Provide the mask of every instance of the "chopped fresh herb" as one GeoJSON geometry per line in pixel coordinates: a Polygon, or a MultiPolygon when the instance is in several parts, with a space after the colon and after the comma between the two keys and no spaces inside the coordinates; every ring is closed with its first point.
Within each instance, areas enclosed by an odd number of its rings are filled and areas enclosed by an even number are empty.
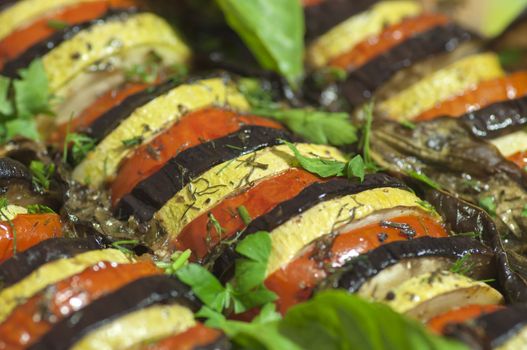
{"type": "Polygon", "coordinates": [[[467,253],[462,257],[454,262],[450,269],[451,272],[463,275],[468,275],[466,274],[470,273],[474,266],[474,263],[470,261],[471,257],[471,253],[467,253]]]}
{"type": "Polygon", "coordinates": [[[40,161],[32,161],[30,164],[30,170],[32,174],[33,178],[33,183],[37,188],[41,188],[45,190],[49,189],[51,179],[55,172],[55,165],[51,163],[52,164],[45,164],[40,161]]]}
{"type": "Polygon", "coordinates": [[[69,25],[70,24],[64,21],[53,19],[47,21],[47,26],[55,30],[62,30],[66,29],[69,25]]]}
{"type": "Polygon", "coordinates": [[[412,122],[409,120],[401,120],[400,122],[399,120],[399,124],[404,127],[412,130],[416,128],[416,124],[412,122]]]}
{"type": "Polygon", "coordinates": [[[304,19],[302,7],[298,0],[281,0],[277,1],[261,0],[244,1],[230,0],[216,0],[225,17],[227,23],[243,40],[263,68],[274,71],[283,75],[293,87],[297,87],[299,79],[303,76],[304,42],[304,19]],[[269,18],[280,18],[269,25],[269,18]]]}
{"type": "Polygon", "coordinates": [[[40,59],[36,59],[25,69],[19,70],[20,79],[11,80],[0,76],[0,142],[4,143],[16,136],[22,136],[37,140],[40,138],[37,128],[35,117],[42,114],[51,115],[50,102],[51,96],[49,90],[47,77],[43,63],[40,59]]]}
{"type": "Polygon", "coordinates": [[[468,237],[476,239],[480,239],[481,237],[481,233],[479,233],[472,231],[468,231],[470,232],[455,233],[452,235],[459,236],[468,237]]]}
{"type": "Polygon", "coordinates": [[[349,161],[346,168],[348,177],[352,176],[357,177],[359,178],[362,183],[364,181],[365,173],[365,165],[363,159],[361,155],[357,155],[349,161]]]}
{"type": "Polygon", "coordinates": [[[80,163],[92,149],[94,149],[96,145],[96,141],[92,138],[88,136],[83,134],[73,133],[67,133],[65,140],[63,154],[63,162],[66,163],[68,158],[68,151],[71,147],[71,158],[75,166],[80,163]]]}
{"type": "Polygon", "coordinates": [[[363,113],[365,120],[362,130],[361,137],[359,145],[362,150],[363,154],[363,158],[366,170],[370,172],[375,172],[379,170],[379,167],[375,163],[371,155],[370,145],[371,131],[373,120],[373,101],[365,105],[363,109],[363,113]]]}
{"type": "Polygon", "coordinates": [[[255,307],[264,305],[275,300],[277,296],[267,289],[263,283],[271,250],[271,240],[268,232],[256,232],[243,240],[237,245],[236,250],[243,258],[236,260],[234,278],[224,286],[208,271],[202,266],[195,264],[189,264],[176,271],[176,275],[185,283],[191,287],[193,291],[205,305],[198,314],[208,318],[217,318],[221,312],[232,309],[236,314],[244,312],[255,307]]]}
{"type": "Polygon", "coordinates": [[[49,207],[45,205],[39,204],[33,204],[27,206],[27,210],[29,214],[40,214],[51,213],[55,213],[55,211],[49,207]]]}
{"type": "Polygon", "coordinates": [[[434,189],[439,190],[441,189],[441,185],[438,184],[438,183],[431,179],[425,174],[421,172],[417,172],[413,170],[407,171],[407,175],[415,179],[424,183],[434,189]]]}
{"type": "Polygon", "coordinates": [[[122,141],[123,146],[129,148],[142,144],[143,140],[143,137],[141,136],[137,136],[122,141]]]}
{"type": "Polygon", "coordinates": [[[345,80],[348,74],[346,70],[341,68],[335,67],[324,67],[317,70],[311,74],[311,76],[315,86],[321,89],[325,89],[328,85],[343,81],[345,80]]]}
{"type": "Polygon", "coordinates": [[[434,206],[428,202],[423,200],[419,200],[415,202],[417,204],[427,211],[431,212],[435,212],[436,211],[434,206]]]}
{"type": "Polygon", "coordinates": [[[487,196],[480,199],[479,202],[480,207],[484,209],[488,214],[492,216],[496,216],[496,207],[495,198],[492,196],[487,196]]]}
{"type": "Polygon", "coordinates": [[[157,79],[159,75],[162,62],[162,59],[155,51],[150,51],[144,63],[140,64],[135,64],[125,71],[125,76],[128,81],[132,82],[136,82],[150,84],[154,83],[157,79]]]}
{"type": "Polygon", "coordinates": [[[249,103],[252,108],[257,109],[270,109],[275,110],[280,108],[281,106],[274,102],[273,96],[272,89],[268,82],[252,78],[239,78],[237,85],[238,89],[244,96],[249,103]]]}
{"type": "Polygon", "coordinates": [[[188,264],[188,261],[191,255],[191,251],[188,249],[184,251],[177,251],[171,255],[171,262],[157,262],[156,265],[164,270],[166,274],[174,275],[179,269],[188,264]]]}
{"type": "Polygon", "coordinates": [[[249,225],[252,220],[252,219],[246,207],[242,205],[238,207],[237,210],[241,218],[245,225],[249,225]]]}
{"type": "Polygon", "coordinates": [[[314,143],[340,146],[352,144],[357,141],[357,129],[351,122],[348,113],[335,113],[325,112],[308,109],[281,109],[257,108],[252,110],[252,113],[263,116],[272,118],[286,125],[290,130],[309,141],[314,143]]]}
{"type": "Polygon", "coordinates": [[[217,219],[215,217],[212,212],[209,212],[208,215],[209,220],[208,221],[208,225],[206,226],[209,226],[209,224],[216,230],[217,234],[221,237],[222,233],[226,231],[225,230],[221,225],[217,219]]]}
{"type": "Polygon", "coordinates": [[[527,203],[523,208],[521,214],[522,217],[527,217],[527,203]]]}
{"type": "Polygon", "coordinates": [[[119,240],[121,241],[116,241],[111,243],[111,245],[112,247],[121,251],[126,254],[134,254],[133,251],[126,247],[124,246],[127,245],[132,245],[134,246],[138,244],[140,242],[137,240],[119,240]]]}
{"type": "Polygon", "coordinates": [[[236,145],[231,145],[227,144],[226,147],[232,149],[241,151],[245,150],[241,147],[235,146],[236,145]]]}
{"type": "Polygon", "coordinates": [[[490,283],[496,282],[496,279],[492,278],[488,279],[478,280],[478,282],[487,283],[487,284],[490,283]]]}
{"type": "Polygon", "coordinates": [[[7,208],[8,204],[9,206],[8,199],[4,197],[1,197],[0,200],[0,210],[3,209],[7,208]]]}

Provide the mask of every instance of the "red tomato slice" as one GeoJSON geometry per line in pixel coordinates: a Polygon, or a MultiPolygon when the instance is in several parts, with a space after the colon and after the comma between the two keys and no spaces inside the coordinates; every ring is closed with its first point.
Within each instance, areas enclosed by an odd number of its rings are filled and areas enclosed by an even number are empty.
{"type": "Polygon", "coordinates": [[[504,306],[498,305],[470,305],[450,310],[431,319],[426,323],[429,329],[436,333],[441,334],[444,328],[447,324],[454,323],[462,323],[467,321],[478,317],[484,314],[491,313],[500,309],[504,308],[504,306]]]}
{"type": "Polygon", "coordinates": [[[516,99],[527,94],[527,71],[521,71],[508,76],[482,82],[472,89],[466,91],[461,95],[452,98],[439,104],[433,108],[426,111],[414,119],[420,121],[433,119],[440,116],[448,116],[457,117],[469,112],[480,109],[495,103],[508,100],[516,99]]]}
{"type": "MultiPolygon", "coordinates": [[[[321,252],[324,247],[315,243],[309,246],[302,255],[290,263],[284,268],[277,270],[266,279],[265,285],[278,295],[277,306],[280,312],[285,313],[291,306],[307,300],[311,295],[314,287],[327,276],[323,265],[336,267],[341,266],[348,260],[378,247],[382,244],[400,240],[409,239],[394,227],[383,227],[380,222],[337,235],[332,242],[327,242],[327,253],[321,252]]],[[[423,215],[407,215],[390,219],[391,222],[405,223],[411,226],[416,233],[415,237],[427,236],[436,237],[444,237],[448,236],[444,227],[431,217],[423,215]]]]}
{"type": "Polygon", "coordinates": [[[307,172],[296,168],[287,171],[277,176],[262,181],[246,191],[224,200],[207,213],[203,214],[188,224],[171,244],[174,249],[181,250],[190,249],[193,253],[194,257],[200,259],[206,256],[210,249],[220,242],[220,240],[227,239],[241,230],[246,226],[237,211],[238,207],[243,205],[253,218],[259,217],[272,209],[278,204],[294,197],[306,187],[311,184],[322,180],[307,172]],[[224,230],[220,236],[211,223],[212,215],[224,230]]]}
{"type": "Polygon", "coordinates": [[[126,98],[143,90],[149,87],[151,85],[138,83],[128,83],[118,90],[113,89],[100,96],[95,102],[83,111],[78,117],[60,125],[54,133],[50,137],[49,141],[61,147],[62,147],[68,132],[74,132],[87,127],[103,114],[123,102],[126,98]]]}
{"type": "Polygon", "coordinates": [[[13,255],[14,244],[16,235],[16,252],[22,252],[42,241],[50,238],[62,236],[62,227],[59,215],[50,213],[44,214],[19,214],[10,222],[4,221],[0,222],[0,263],[13,255]],[[15,232],[13,236],[13,227],[15,232]]]}
{"type": "Polygon", "coordinates": [[[438,14],[424,14],[416,17],[406,19],[401,22],[388,27],[378,35],[366,39],[355,46],[349,51],[337,57],[330,61],[330,66],[341,68],[347,70],[352,70],[361,66],[377,56],[387,51],[414,36],[418,34],[426,31],[434,27],[448,23],[448,17],[438,14]]]}
{"type": "Polygon", "coordinates": [[[223,334],[218,330],[207,327],[201,324],[197,324],[197,325],[179,334],[167,338],[153,344],[143,346],[142,350],[192,350],[202,346],[205,347],[215,341],[223,334]]]}
{"type": "Polygon", "coordinates": [[[50,21],[59,21],[69,25],[76,24],[100,17],[106,13],[112,7],[127,7],[136,5],[136,1],[130,0],[102,0],[93,2],[80,3],[65,7],[49,13],[27,25],[18,29],[0,41],[0,71],[6,62],[15,58],[32,46],[52,35],[57,30],[50,25],[50,21]]]}
{"type": "Polygon", "coordinates": [[[101,262],[86,269],[82,272],[61,281],[34,296],[24,303],[16,308],[4,322],[0,324],[0,349],[8,349],[13,350],[24,349],[36,341],[44,334],[51,329],[53,325],[74,312],[84,307],[94,300],[119,288],[137,279],[161,273],[159,269],[149,259],[135,263],[118,265],[106,262],[101,262]]]}
{"type": "Polygon", "coordinates": [[[141,181],[147,178],[163,167],[163,165],[180,152],[204,142],[225,136],[240,129],[241,125],[256,125],[277,128],[282,128],[281,124],[262,117],[243,115],[233,112],[217,108],[207,108],[186,114],[182,119],[171,126],[155,138],[151,142],[144,144],[134,151],[131,157],[123,161],[111,188],[112,202],[114,207],[124,195],[130,192],[141,181]]]}
{"type": "Polygon", "coordinates": [[[522,152],[518,152],[508,157],[507,159],[511,161],[520,167],[520,168],[525,170],[527,166],[527,151],[520,151],[522,152]]]}

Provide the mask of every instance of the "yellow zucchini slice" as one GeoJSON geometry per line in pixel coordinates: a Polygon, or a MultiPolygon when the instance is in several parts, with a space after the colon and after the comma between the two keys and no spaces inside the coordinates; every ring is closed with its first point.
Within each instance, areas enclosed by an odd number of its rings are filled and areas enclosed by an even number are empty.
{"type": "Polygon", "coordinates": [[[27,214],[28,212],[26,208],[20,206],[14,205],[9,204],[7,207],[3,208],[0,212],[0,221],[12,220],[19,214],[27,214]]]}
{"type": "MultiPolygon", "coordinates": [[[[229,195],[242,190],[263,179],[277,175],[295,166],[296,160],[291,150],[285,145],[279,145],[241,156],[233,160],[217,165],[194,180],[186,186],[163,206],[155,215],[162,225],[171,237],[176,237],[187,224],[216,205],[229,195]],[[207,191],[207,188],[213,188],[215,191],[207,191]]],[[[343,155],[334,147],[310,144],[297,144],[298,151],[305,156],[329,158],[344,161],[343,155]]]]}
{"type": "Polygon", "coordinates": [[[151,13],[141,13],[128,16],[125,20],[115,19],[95,25],[88,29],[81,32],[57,46],[43,57],[43,62],[48,76],[50,92],[55,92],[76,76],[91,66],[108,57],[118,55],[135,47],[152,46],[160,46],[177,54],[181,63],[186,61],[189,57],[189,50],[165,20],[151,13]]]}
{"type": "Polygon", "coordinates": [[[130,263],[134,260],[119,250],[113,249],[106,249],[104,250],[96,250],[83,253],[68,259],[61,259],[46,264],[40,267],[24,279],[17,283],[0,291],[0,323],[6,319],[14,308],[23,303],[29,298],[47,286],[79,273],[85,269],[101,261],[111,262],[119,264],[130,263]]]}
{"type": "Polygon", "coordinates": [[[372,36],[379,34],[386,27],[397,23],[408,17],[415,16],[422,12],[422,7],[417,1],[383,1],[374,5],[368,10],[354,16],[339,24],[317,39],[308,47],[307,54],[307,60],[310,66],[316,68],[320,68],[324,66],[332,59],[350,50],[356,45],[362,41],[372,36]]]}
{"type": "MultiPolygon", "coordinates": [[[[500,304],[504,302],[503,296],[496,290],[484,282],[475,281],[468,277],[448,271],[435,271],[437,272],[427,273],[413,277],[394,288],[386,295],[384,299],[378,300],[384,302],[398,312],[403,313],[423,321],[426,321],[437,315],[459,306],[472,304],[479,305],[500,304]]],[[[359,295],[366,297],[370,297],[370,295],[362,295],[359,290],[359,295]]]]}
{"type": "Polygon", "coordinates": [[[502,136],[494,139],[490,141],[501,153],[504,157],[508,157],[518,152],[527,150],[527,131],[523,130],[520,130],[507,135],[502,136]]]}
{"type": "Polygon", "coordinates": [[[88,2],[99,1],[97,0],[22,0],[11,6],[0,13],[0,40],[4,38],[17,29],[30,21],[38,18],[45,14],[61,7],[83,2],[88,2]]]}
{"type": "Polygon", "coordinates": [[[423,112],[433,107],[437,104],[447,99],[460,94],[483,81],[489,80],[503,76],[505,74],[502,69],[497,55],[490,53],[485,53],[466,57],[454,63],[427,76],[413,85],[382,102],[377,106],[379,111],[393,119],[398,120],[403,120],[412,119],[423,112]]]}
{"type": "Polygon", "coordinates": [[[76,168],[73,173],[73,178],[81,183],[88,184],[95,189],[115,176],[119,163],[137,147],[123,147],[122,141],[140,136],[147,142],[159,131],[175,122],[186,113],[211,105],[227,106],[237,110],[246,110],[250,107],[244,97],[231,84],[224,82],[220,77],[183,85],[177,87],[137,109],[113,131],[96,146],[76,168]]]}
{"type": "Polygon", "coordinates": [[[153,306],[136,311],[121,317],[89,333],[73,346],[71,350],[109,350],[126,349],[140,343],[145,343],[183,332],[195,325],[194,315],[190,309],[177,304],[175,305],[159,305],[153,306]]]}
{"type": "Polygon", "coordinates": [[[375,212],[396,207],[401,208],[405,207],[426,210],[421,205],[420,199],[409,191],[395,188],[377,188],[320,203],[301,214],[294,217],[271,232],[272,249],[269,259],[267,271],[267,276],[288,263],[308,244],[320,237],[339,230],[339,228],[348,226],[352,222],[357,221],[375,212]]]}

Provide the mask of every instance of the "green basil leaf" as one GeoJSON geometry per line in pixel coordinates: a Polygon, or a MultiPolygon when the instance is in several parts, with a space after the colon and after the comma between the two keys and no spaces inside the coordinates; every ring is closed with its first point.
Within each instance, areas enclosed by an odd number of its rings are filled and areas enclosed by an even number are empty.
{"type": "Polygon", "coordinates": [[[294,144],[284,141],[285,144],[291,149],[299,163],[301,167],[310,172],[318,175],[324,178],[328,177],[339,176],[343,176],[347,164],[339,161],[322,159],[320,158],[312,158],[303,156],[298,150],[294,144]]]}
{"type": "Polygon", "coordinates": [[[310,110],[311,109],[276,109],[258,108],[251,111],[255,114],[270,117],[279,121],[286,125],[290,130],[309,141],[314,143],[323,144],[330,144],[336,146],[341,146],[355,143],[358,140],[356,127],[352,124],[347,113],[333,113],[310,110]]]}
{"type": "Polygon", "coordinates": [[[224,304],[228,303],[226,294],[226,290],[216,278],[216,277],[207,270],[201,266],[196,264],[189,264],[176,271],[177,277],[186,284],[190,286],[194,292],[204,304],[214,310],[221,312],[224,304]]]}
{"type": "Polygon", "coordinates": [[[298,0],[253,0],[249,1],[231,0],[216,0],[223,13],[228,24],[242,39],[252,52],[261,65],[265,68],[282,74],[292,86],[296,86],[299,79],[303,74],[303,55],[304,17],[301,5],[298,0]]]}
{"type": "Polygon", "coordinates": [[[279,332],[290,339],[303,349],[343,349],[358,350],[369,349],[382,350],[395,349],[418,350],[468,350],[464,345],[429,333],[422,325],[397,313],[385,305],[367,301],[344,291],[327,291],[319,293],[313,300],[297,305],[290,310],[279,324],[279,332]]]}

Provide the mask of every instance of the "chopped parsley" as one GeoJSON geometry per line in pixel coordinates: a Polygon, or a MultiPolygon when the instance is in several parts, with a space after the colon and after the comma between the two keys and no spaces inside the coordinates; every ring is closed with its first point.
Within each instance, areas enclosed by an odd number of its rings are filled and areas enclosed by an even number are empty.
{"type": "Polygon", "coordinates": [[[47,26],[50,27],[50,28],[58,31],[66,29],[69,25],[67,22],[55,19],[52,19],[47,21],[47,26]]]}
{"type": "Polygon", "coordinates": [[[89,152],[95,148],[96,144],[96,140],[86,135],[77,133],[68,133],[65,139],[63,153],[63,162],[66,163],[68,159],[69,154],[69,150],[71,150],[71,159],[74,165],[79,164],[86,156],[89,152]]]}
{"type": "Polygon", "coordinates": [[[55,213],[55,211],[49,207],[45,205],[39,204],[31,204],[33,205],[28,205],[27,208],[26,208],[29,214],[40,214],[51,213],[55,213]]]}
{"type": "Polygon", "coordinates": [[[487,196],[480,199],[479,202],[480,207],[484,209],[488,214],[492,216],[496,216],[496,207],[495,198],[492,196],[487,196]]]}
{"type": "Polygon", "coordinates": [[[143,140],[143,137],[141,136],[137,136],[122,141],[123,146],[127,148],[131,148],[139,145],[142,144],[143,140]]]}
{"type": "Polygon", "coordinates": [[[55,172],[55,165],[51,163],[52,164],[45,164],[40,161],[32,161],[30,164],[30,170],[32,174],[33,180],[34,185],[38,188],[48,190],[50,185],[51,179],[55,172]]]}
{"type": "Polygon", "coordinates": [[[238,207],[237,210],[241,218],[245,225],[249,225],[251,223],[252,219],[250,214],[245,206],[242,205],[238,207]]]}

